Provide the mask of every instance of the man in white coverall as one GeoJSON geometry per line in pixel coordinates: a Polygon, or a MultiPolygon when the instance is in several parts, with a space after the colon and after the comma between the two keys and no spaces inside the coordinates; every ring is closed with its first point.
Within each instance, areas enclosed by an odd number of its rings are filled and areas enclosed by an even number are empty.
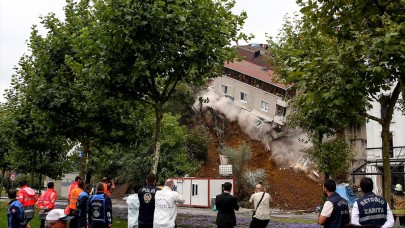
{"type": "Polygon", "coordinates": [[[177,214],[177,204],[181,204],[185,202],[182,195],[175,191],[174,190],[174,181],[171,179],[167,179],[164,187],[161,191],[157,191],[155,197],[155,206],[154,217],[153,228],[171,228],[176,227],[175,222],[177,214]]]}
{"type": "Polygon", "coordinates": [[[139,210],[140,202],[138,198],[138,194],[137,194],[140,187],[141,186],[135,185],[133,188],[134,194],[129,195],[127,198],[126,202],[128,205],[128,228],[138,228],[138,222],[139,210]]]}

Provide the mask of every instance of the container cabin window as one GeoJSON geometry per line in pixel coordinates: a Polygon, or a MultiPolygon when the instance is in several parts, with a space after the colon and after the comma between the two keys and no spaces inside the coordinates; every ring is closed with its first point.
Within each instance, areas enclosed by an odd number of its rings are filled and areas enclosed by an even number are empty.
{"type": "Polygon", "coordinates": [[[192,196],[197,196],[198,194],[198,184],[192,184],[192,196]]]}

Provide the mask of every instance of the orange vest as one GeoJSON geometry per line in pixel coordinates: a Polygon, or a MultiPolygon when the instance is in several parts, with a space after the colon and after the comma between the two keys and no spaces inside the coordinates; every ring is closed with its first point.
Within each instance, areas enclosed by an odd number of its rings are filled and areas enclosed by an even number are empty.
{"type": "Polygon", "coordinates": [[[42,194],[38,199],[38,208],[42,208],[49,209],[51,210],[54,209],[54,206],[56,199],[57,194],[56,193],[54,189],[48,189],[46,192],[42,193],[42,194]]]}
{"type": "Polygon", "coordinates": [[[71,182],[73,183],[69,186],[68,195],[68,200],[70,200],[71,192],[71,191],[77,187],[78,186],[78,182],[71,182]]]}
{"type": "Polygon", "coordinates": [[[36,202],[37,200],[35,191],[31,188],[27,186],[23,186],[18,192],[17,200],[18,199],[21,203],[24,207],[29,206],[33,206],[36,202]]]}
{"type": "Polygon", "coordinates": [[[78,187],[74,189],[71,192],[69,203],[69,207],[72,209],[76,209],[76,204],[78,200],[79,195],[83,190],[78,187]]]}
{"type": "Polygon", "coordinates": [[[107,196],[111,197],[111,193],[108,189],[108,184],[107,183],[103,183],[104,187],[104,192],[107,196]]]}

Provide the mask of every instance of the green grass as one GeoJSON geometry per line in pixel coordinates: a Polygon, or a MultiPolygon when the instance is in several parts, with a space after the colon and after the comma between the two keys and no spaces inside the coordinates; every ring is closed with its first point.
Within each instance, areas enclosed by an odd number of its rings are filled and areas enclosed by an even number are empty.
{"type": "MultiPolygon", "coordinates": [[[[7,202],[0,202],[0,227],[3,228],[7,227],[7,213],[8,207],[7,202]]],[[[32,220],[29,223],[32,228],[35,228],[40,227],[40,221],[38,217],[38,210],[36,210],[36,214],[32,220]]],[[[127,228],[127,221],[118,220],[114,220],[113,223],[114,223],[113,227],[116,228],[127,228]]]]}

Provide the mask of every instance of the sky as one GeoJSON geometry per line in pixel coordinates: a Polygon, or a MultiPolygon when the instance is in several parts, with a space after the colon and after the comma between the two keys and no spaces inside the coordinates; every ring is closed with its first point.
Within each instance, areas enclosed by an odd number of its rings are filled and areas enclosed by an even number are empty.
{"type": "MultiPolygon", "coordinates": [[[[2,95],[4,90],[10,87],[11,77],[14,73],[13,69],[18,63],[21,56],[28,53],[28,49],[26,41],[30,35],[32,24],[40,25],[40,21],[39,16],[46,15],[51,12],[55,13],[58,18],[63,19],[64,15],[63,7],[65,6],[65,0],[0,0],[0,101],[5,101],[2,95]]],[[[233,11],[239,14],[242,10],[247,12],[248,17],[245,22],[243,33],[252,34],[256,37],[249,42],[251,43],[266,43],[266,38],[265,34],[275,37],[282,26],[283,18],[286,14],[292,15],[300,9],[293,0],[238,0],[233,11]]]]}

